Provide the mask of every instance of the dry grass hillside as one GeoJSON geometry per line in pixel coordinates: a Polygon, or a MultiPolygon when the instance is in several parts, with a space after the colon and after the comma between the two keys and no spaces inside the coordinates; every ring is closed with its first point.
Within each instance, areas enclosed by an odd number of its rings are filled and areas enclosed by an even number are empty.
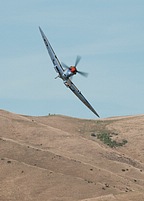
{"type": "Polygon", "coordinates": [[[69,117],[53,115],[42,117],[34,117],[15,114],[0,110],[0,201],[125,201],[144,201],[144,115],[94,120],[77,119],[69,117]]]}

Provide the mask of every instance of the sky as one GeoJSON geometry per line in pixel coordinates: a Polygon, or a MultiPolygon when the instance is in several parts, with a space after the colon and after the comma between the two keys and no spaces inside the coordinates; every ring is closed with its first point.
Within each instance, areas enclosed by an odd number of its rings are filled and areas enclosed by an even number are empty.
{"type": "Polygon", "coordinates": [[[69,89],[65,87],[61,79],[54,79],[57,75],[41,37],[38,27],[40,26],[47,37],[60,61],[69,65],[74,65],[76,57],[79,54],[82,58],[78,66],[78,70],[90,73],[87,79],[78,74],[73,77],[73,82],[95,109],[101,118],[130,115],[144,114],[144,0],[138,0],[70,0],[72,1],[64,0],[14,0],[12,1],[6,0],[1,2],[0,11],[0,109],[20,114],[36,116],[43,116],[51,114],[60,114],[80,118],[95,119],[96,117],[69,89]]]}

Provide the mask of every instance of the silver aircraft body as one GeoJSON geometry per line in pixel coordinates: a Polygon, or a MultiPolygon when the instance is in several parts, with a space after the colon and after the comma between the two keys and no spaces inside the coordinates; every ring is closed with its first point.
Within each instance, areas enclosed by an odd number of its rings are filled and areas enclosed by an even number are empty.
{"type": "Polygon", "coordinates": [[[47,38],[41,28],[39,26],[39,29],[45,44],[51,59],[55,70],[58,74],[56,78],[58,77],[62,79],[66,87],[67,87],[83,102],[93,113],[99,117],[98,113],[95,110],[86,99],[79,90],[73,83],[70,78],[77,73],[79,73],[85,76],[87,76],[87,73],[81,72],[76,69],[76,67],[79,61],[80,61],[80,57],[78,56],[76,61],[75,66],[71,66],[69,67],[66,65],[60,62],[56,55],[47,38]]]}

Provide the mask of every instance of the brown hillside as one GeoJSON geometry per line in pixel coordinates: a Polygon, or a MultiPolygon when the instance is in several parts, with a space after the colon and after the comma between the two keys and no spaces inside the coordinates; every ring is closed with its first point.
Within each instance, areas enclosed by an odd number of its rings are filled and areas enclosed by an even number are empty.
{"type": "Polygon", "coordinates": [[[63,116],[52,115],[43,117],[34,117],[15,114],[0,110],[0,201],[110,201],[143,201],[144,199],[144,115],[104,119],[98,120],[89,120],[79,119],[63,116]]]}

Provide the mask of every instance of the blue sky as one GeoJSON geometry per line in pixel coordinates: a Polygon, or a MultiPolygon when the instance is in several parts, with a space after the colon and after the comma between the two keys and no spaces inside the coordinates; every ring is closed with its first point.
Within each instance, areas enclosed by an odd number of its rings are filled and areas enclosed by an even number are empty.
{"type": "Polygon", "coordinates": [[[59,59],[69,65],[74,64],[77,55],[81,55],[82,58],[78,66],[78,69],[89,73],[88,78],[84,78],[77,74],[73,79],[73,81],[87,99],[92,105],[102,118],[114,116],[144,114],[144,30],[144,1],[142,0],[77,0],[27,0],[23,1],[17,0],[10,1],[6,0],[1,2],[0,13],[0,25],[1,29],[0,34],[0,108],[17,113],[29,115],[36,115],[59,114],[83,118],[95,118],[92,112],[83,105],[74,94],[65,87],[60,79],[54,80],[56,74],[37,27],[40,26],[49,40],[59,59]]]}

